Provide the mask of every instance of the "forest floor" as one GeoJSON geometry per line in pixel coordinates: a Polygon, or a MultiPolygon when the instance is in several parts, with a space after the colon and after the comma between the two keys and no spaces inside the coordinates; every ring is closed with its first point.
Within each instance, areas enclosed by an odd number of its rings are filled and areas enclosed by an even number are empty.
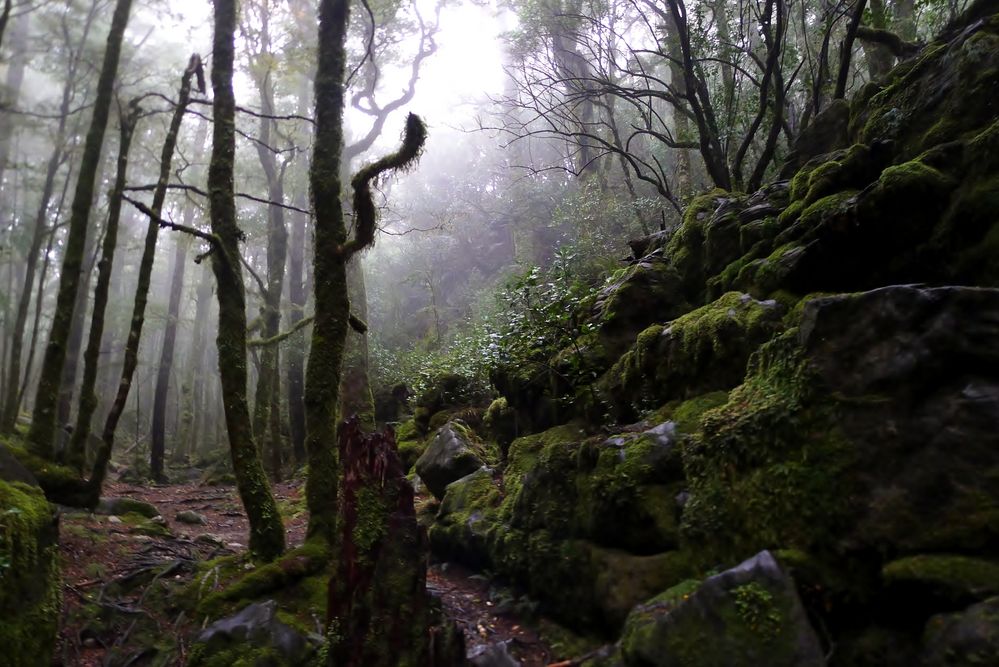
{"type": "MultiPolygon", "coordinates": [[[[155,593],[153,585],[167,577],[180,584],[192,578],[196,562],[246,551],[247,522],[234,486],[205,486],[194,484],[136,486],[117,482],[108,484],[104,496],[130,498],[154,504],[163,519],[138,521],[79,512],[68,512],[61,517],[61,545],[64,582],[63,620],[56,655],[65,667],[95,667],[103,665],[139,665],[148,663],[143,647],[151,638],[176,637],[182,655],[174,664],[184,665],[184,657],[200,627],[181,613],[174,616],[165,609],[163,597],[155,593]],[[193,525],[176,519],[184,511],[195,511],[205,522],[193,525]]],[[[560,657],[522,617],[532,615],[528,602],[493,584],[485,577],[449,563],[431,565],[427,578],[427,588],[441,599],[445,613],[463,629],[470,656],[487,650],[510,654],[526,667],[537,667],[553,663],[560,657]]],[[[303,490],[299,481],[276,484],[274,492],[283,511],[289,547],[303,543],[307,518],[301,498],[303,490]]],[[[490,664],[513,664],[501,660],[490,664]]]]}

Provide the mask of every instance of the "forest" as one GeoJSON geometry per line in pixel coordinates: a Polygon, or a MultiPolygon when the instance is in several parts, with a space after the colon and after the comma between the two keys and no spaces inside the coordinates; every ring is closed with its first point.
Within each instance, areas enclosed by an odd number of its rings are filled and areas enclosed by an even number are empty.
{"type": "Polygon", "coordinates": [[[57,0],[4,0],[0,12],[0,667],[979,667],[999,664],[999,0],[57,0]]]}

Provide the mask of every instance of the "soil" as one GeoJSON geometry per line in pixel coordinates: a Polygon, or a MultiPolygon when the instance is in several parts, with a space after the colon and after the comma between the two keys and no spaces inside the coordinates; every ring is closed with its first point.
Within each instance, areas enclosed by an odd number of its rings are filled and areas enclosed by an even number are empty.
{"type": "MultiPolygon", "coordinates": [[[[64,580],[64,608],[55,663],[69,667],[94,667],[113,664],[139,665],[154,662],[149,638],[175,637],[181,653],[172,664],[183,665],[193,638],[200,629],[180,612],[171,612],[158,592],[167,576],[180,584],[191,579],[196,562],[246,551],[247,522],[234,486],[204,486],[192,483],[173,485],[137,485],[109,482],[104,497],[127,497],[154,504],[162,516],[149,523],[129,514],[125,519],[68,510],[61,516],[61,544],[64,580]],[[177,514],[191,510],[205,519],[203,525],[178,521],[177,514]]],[[[446,614],[463,630],[470,656],[499,643],[525,667],[551,665],[559,657],[523,617],[533,615],[528,601],[492,584],[487,578],[453,564],[437,564],[428,568],[427,590],[440,597],[446,614]]],[[[284,510],[288,547],[298,546],[303,541],[308,515],[301,508],[301,482],[288,482],[275,485],[274,492],[284,510]]]]}

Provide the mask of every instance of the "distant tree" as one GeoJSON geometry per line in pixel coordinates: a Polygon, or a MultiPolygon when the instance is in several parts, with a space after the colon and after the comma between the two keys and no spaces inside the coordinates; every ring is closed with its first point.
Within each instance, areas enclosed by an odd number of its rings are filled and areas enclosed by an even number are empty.
{"type": "Polygon", "coordinates": [[[35,453],[45,458],[52,458],[55,431],[56,407],[76,298],[96,180],[99,170],[102,148],[111,105],[123,38],[131,7],[131,0],[117,0],[109,34],[96,94],[90,128],[87,135],[74,194],[53,322],[45,352],[35,403],[29,441],[35,453]]]}
{"type": "Polygon", "coordinates": [[[135,129],[141,111],[136,100],[119,114],[120,130],[116,177],[109,198],[109,211],[98,269],[98,276],[95,288],[93,311],[87,346],[84,355],[84,370],[76,421],[66,458],[67,464],[82,473],[85,462],[86,446],[91,429],[91,422],[98,403],[95,389],[101,344],[104,331],[105,318],[116,249],[118,242],[118,230],[127,176],[128,157],[135,129]]]}
{"type": "MultiPolygon", "coordinates": [[[[67,41],[64,46],[73,56],[67,59],[54,136],[52,153],[46,163],[44,179],[39,196],[37,211],[33,219],[30,240],[25,256],[25,266],[13,327],[9,334],[11,338],[10,364],[3,390],[4,399],[0,416],[0,432],[9,433],[13,431],[22,401],[22,352],[32,293],[36,280],[41,248],[47,236],[54,232],[49,226],[50,205],[57,183],[58,174],[70,156],[70,137],[76,134],[75,124],[70,124],[73,104],[79,104],[85,66],[83,46],[87,40],[98,10],[98,2],[93,2],[83,19],[79,39],[70,42],[68,26],[61,32],[67,41]]],[[[30,368],[24,368],[25,385],[30,374],[30,368]]],[[[24,73],[22,63],[11,68],[24,73]]],[[[28,354],[30,360],[34,358],[34,344],[28,354]]],[[[10,129],[9,118],[4,118],[4,127],[10,129]]],[[[6,164],[6,158],[0,167],[6,164]]],[[[36,308],[36,319],[39,312],[36,308]]]]}

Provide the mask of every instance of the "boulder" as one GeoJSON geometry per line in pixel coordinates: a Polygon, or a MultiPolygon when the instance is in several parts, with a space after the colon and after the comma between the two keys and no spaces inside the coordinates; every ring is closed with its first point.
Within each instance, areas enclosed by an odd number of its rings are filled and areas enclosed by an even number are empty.
{"type": "Polygon", "coordinates": [[[308,640],[298,632],[277,618],[277,604],[273,599],[263,602],[250,604],[234,615],[214,622],[201,632],[193,646],[189,663],[193,667],[211,664],[237,664],[240,658],[253,660],[254,665],[270,667],[291,667],[304,664],[314,651],[308,640]]]}
{"type": "Polygon", "coordinates": [[[444,497],[447,485],[481,468],[485,464],[473,450],[467,432],[461,425],[451,422],[441,427],[436,433],[427,448],[415,463],[417,473],[434,496],[440,499],[444,497]]]}
{"type": "Polygon", "coordinates": [[[658,407],[671,399],[685,399],[713,391],[733,388],[742,381],[749,356],[761,345],[781,330],[784,310],[776,301],[758,301],[746,294],[730,292],[708,305],[693,311],[665,325],[653,325],[640,334],[632,347],[597,383],[598,394],[610,410],[612,417],[624,422],[635,420],[643,411],[658,407]]]}
{"type": "Polygon", "coordinates": [[[509,641],[497,643],[477,646],[468,651],[468,663],[474,667],[520,667],[521,662],[511,655],[509,649],[509,641]]]}
{"type": "Polygon", "coordinates": [[[38,483],[37,479],[33,473],[25,466],[21,463],[19,459],[9,452],[5,446],[0,445],[0,480],[7,482],[20,482],[27,485],[37,487],[38,483]]]}
{"type": "Polygon", "coordinates": [[[176,520],[183,523],[194,525],[207,525],[207,520],[205,516],[197,512],[190,510],[184,510],[176,514],[176,520]]]}
{"type": "Polygon", "coordinates": [[[690,583],[677,587],[635,608],[628,617],[620,642],[621,652],[625,665],[637,667],[689,667],[725,665],[731,667],[767,665],[771,667],[819,667],[825,664],[824,652],[800,602],[793,581],[781,568],[769,552],[763,551],[740,565],[707,579],[698,585],[690,583]]]}
{"type": "Polygon", "coordinates": [[[934,616],[927,622],[923,644],[922,667],[973,667],[999,664],[999,597],[993,597],[961,612],[934,616]]]}
{"type": "MultiPolygon", "coordinates": [[[[684,532],[706,563],[732,561],[773,543],[814,553],[838,554],[829,565],[842,568],[848,555],[948,553],[987,557],[999,549],[999,488],[995,483],[999,460],[999,353],[991,342],[999,338],[999,289],[893,287],[862,293],[812,299],[801,309],[797,327],[762,347],[751,362],[745,383],[731,393],[728,404],[705,415],[702,432],[682,450],[691,494],[684,512],[684,532]]],[[[861,587],[877,584],[851,574],[842,578],[861,587]]],[[[877,573],[882,563],[867,560],[877,573]]]]}
{"type": "Polygon", "coordinates": [[[135,513],[150,519],[160,515],[160,513],[156,506],[150,503],[125,497],[118,497],[116,498],[101,498],[97,506],[94,510],[95,514],[110,515],[121,515],[129,513],[135,513]]]}

